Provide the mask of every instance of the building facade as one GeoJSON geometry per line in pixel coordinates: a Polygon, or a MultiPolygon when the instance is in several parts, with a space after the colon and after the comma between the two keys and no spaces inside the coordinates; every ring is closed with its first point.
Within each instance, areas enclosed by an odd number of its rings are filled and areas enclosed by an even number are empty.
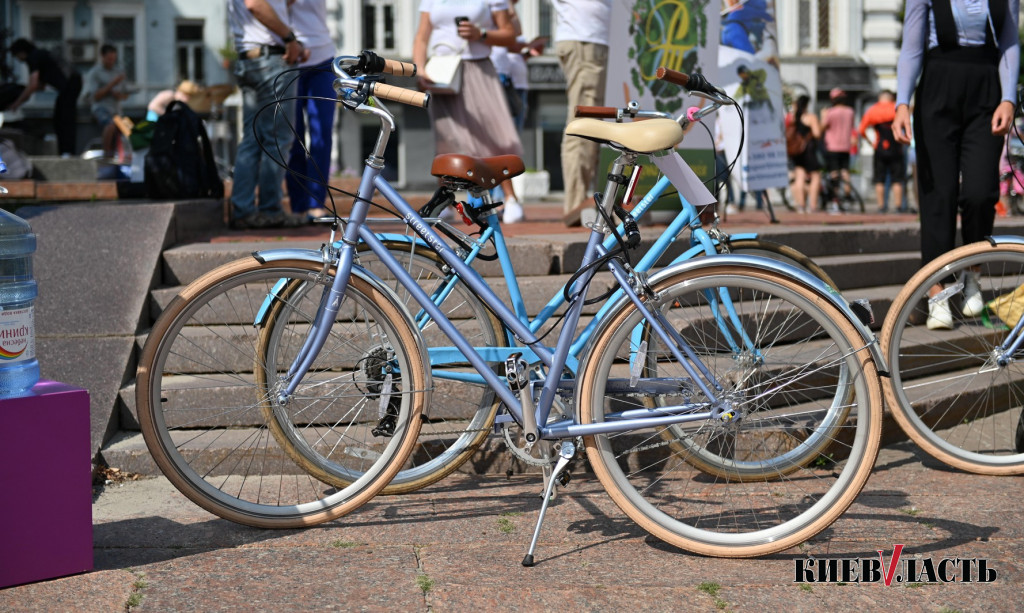
{"type": "MultiPolygon", "coordinates": [[[[130,116],[141,116],[150,97],[186,78],[204,85],[231,83],[232,50],[224,0],[6,0],[0,19],[8,40],[23,36],[62,54],[83,72],[96,62],[100,44],[109,43],[117,47],[133,93],[124,106],[130,116]]],[[[894,88],[902,3],[898,0],[768,0],[775,3],[782,79],[795,91],[805,91],[823,103],[829,90],[837,86],[849,91],[860,108],[878,88],[894,88]]],[[[327,0],[329,26],[341,54],[356,53],[366,47],[386,56],[409,59],[419,17],[418,0],[327,0]]],[[[561,186],[558,152],[565,118],[564,78],[551,48],[544,56],[530,61],[530,110],[523,138],[526,167],[548,169],[554,190],[561,186]]],[[[430,186],[429,157],[413,153],[433,149],[427,112],[392,104],[401,124],[389,155],[398,184],[413,187],[430,186]]],[[[336,171],[357,171],[377,126],[373,119],[343,112],[336,128],[336,171]]],[[[521,0],[517,5],[526,38],[553,34],[553,14],[548,0],[521,0]]],[[[25,111],[27,115],[48,116],[53,93],[37,94],[25,111]]],[[[24,83],[24,68],[16,64],[14,73],[24,83]]],[[[238,107],[237,96],[226,101],[229,109],[238,107]]],[[[81,121],[88,126],[88,112],[83,104],[81,121]]],[[[233,124],[228,139],[237,139],[237,126],[233,124]]]]}
{"type": "Polygon", "coordinates": [[[776,0],[776,11],[782,80],[795,91],[808,94],[820,103],[828,102],[828,92],[835,86],[847,91],[858,106],[882,89],[895,89],[896,67],[902,28],[901,15],[903,2],[896,0],[776,0]]]}

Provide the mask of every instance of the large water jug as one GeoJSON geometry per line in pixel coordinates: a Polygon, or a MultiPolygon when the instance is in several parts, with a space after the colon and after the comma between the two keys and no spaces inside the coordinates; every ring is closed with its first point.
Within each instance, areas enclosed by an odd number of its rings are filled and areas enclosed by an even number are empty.
{"type": "Polygon", "coordinates": [[[34,301],[37,295],[37,284],[33,277],[32,256],[36,249],[36,237],[27,221],[0,208],[0,398],[16,396],[28,393],[39,378],[39,367],[35,352],[34,301]]]}

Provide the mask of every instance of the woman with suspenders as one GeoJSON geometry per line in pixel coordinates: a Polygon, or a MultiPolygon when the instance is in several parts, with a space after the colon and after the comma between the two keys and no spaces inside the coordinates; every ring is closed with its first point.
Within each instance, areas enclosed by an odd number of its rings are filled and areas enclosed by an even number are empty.
{"type": "MultiPolygon", "coordinates": [[[[893,130],[897,141],[908,144],[911,139],[910,96],[916,92],[913,125],[919,173],[922,265],[954,248],[958,210],[961,217],[963,243],[976,242],[991,234],[999,195],[998,168],[1001,144],[1013,121],[1019,65],[1018,17],[1020,0],[906,0],[902,46],[897,69],[898,89],[893,130]]],[[[977,280],[971,273],[965,274],[962,312],[970,317],[980,314],[983,306],[977,280]]],[[[952,314],[948,299],[930,303],[927,325],[932,329],[952,329],[952,314]]],[[[934,296],[943,289],[937,285],[929,293],[934,296]]]]}

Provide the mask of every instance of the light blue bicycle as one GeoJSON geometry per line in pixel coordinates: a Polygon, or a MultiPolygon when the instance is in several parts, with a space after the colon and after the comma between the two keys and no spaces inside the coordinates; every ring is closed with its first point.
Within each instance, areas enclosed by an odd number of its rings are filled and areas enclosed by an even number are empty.
{"type": "MultiPolygon", "coordinates": [[[[611,144],[619,151],[577,276],[570,285],[568,306],[556,343],[546,346],[383,178],[383,151],[396,125],[383,100],[425,105],[427,96],[380,84],[378,74],[389,67],[364,54],[335,60],[336,90],[346,108],[379,118],[381,132],[366,165],[356,202],[340,241],[329,240],[321,251],[290,249],[264,251],[211,272],[182,291],[156,323],[141,357],[136,391],[139,420],[154,459],[183,494],[221,517],[263,527],[296,527],[333,519],[353,510],[380,491],[408,463],[434,386],[428,331],[437,330],[461,353],[460,371],[480,377],[521,430],[525,451],[544,446],[557,459],[546,485],[538,523],[524,564],[530,566],[553,486],[564,481],[582,440],[590,465],[615,502],[646,530],[674,545],[708,555],[753,557],[799,544],[831,524],[850,505],[869,476],[879,444],[881,411],[876,342],[842,299],[817,278],[794,267],[764,258],[730,255],[696,259],[646,276],[630,265],[623,246],[639,240],[636,226],[628,222],[612,249],[601,245],[623,194],[624,172],[641,155],[668,157],[683,135],[679,122],[661,117],[632,125],[580,120],[568,126],[569,132],[611,144]],[[538,361],[535,366],[516,353],[499,362],[467,339],[365,223],[373,194],[380,193],[538,361]],[[622,295],[597,324],[572,380],[562,379],[590,284],[599,267],[610,271],[622,295]],[[695,466],[700,459],[733,461],[732,446],[745,448],[741,462],[756,463],[758,454],[779,470],[748,481],[714,477],[695,466]],[[355,260],[362,241],[433,321],[421,331],[397,295],[355,260]],[[805,463],[807,452],[828,448],[829,457],[805,463]],[[666,431],[678,432],[678,445],[668,444],[666,431]]],[[[444,180],[475,188],[514,170],[502,160],[475,160],[468,168],[447,157],[444,180]]],[[[681,76],[693,91],[713,95],[715,90],[698,78],[681,76]]]]}

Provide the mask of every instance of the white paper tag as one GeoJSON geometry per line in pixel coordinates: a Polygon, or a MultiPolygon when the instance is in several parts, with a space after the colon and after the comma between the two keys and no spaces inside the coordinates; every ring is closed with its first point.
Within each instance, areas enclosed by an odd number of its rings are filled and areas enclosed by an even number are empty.
{"type": "Polygon", "coordinates": [[[662,173],[666,175],[682,197],[688,202],[698,208],[717,202],[716,198],[675,150],[664,154],[652,154],[651,159],[662,173]]]}

